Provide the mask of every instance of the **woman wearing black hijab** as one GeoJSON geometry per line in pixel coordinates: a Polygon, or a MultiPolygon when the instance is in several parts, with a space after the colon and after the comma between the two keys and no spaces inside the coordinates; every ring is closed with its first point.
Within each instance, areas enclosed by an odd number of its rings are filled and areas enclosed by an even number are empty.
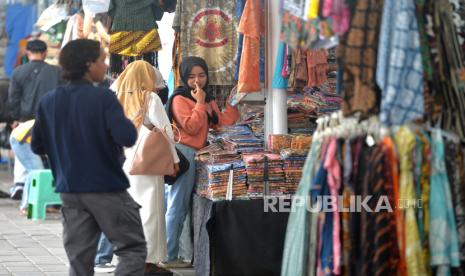
{"type": "Polygon", "coordinates": [[[206,145],[209,128],[218,128],[224,125],[231,125],[235,123],[239,117],[238,110],[228,105],[224,112],[220,112],[213,96],[209,91],[208,82],[208,67],[206,63],[202,58],[196,57],[185,57],[180,64],[180,74],[183,86],[177,88],[169,100],[167,106],[167,112],[170,119],[179,129],[180,144],[176,146],[189,161],[190,165],[189,170],[179,177],[176,181],[169,189],[167,196],[167,211],[166,216],[168,251],[168,262],[165,267],[181,267],[183,263],[178,260],[179,240],[181,233],[184,220],[190,208],[190,203],[195,181],[195,152],[206,145]]]}

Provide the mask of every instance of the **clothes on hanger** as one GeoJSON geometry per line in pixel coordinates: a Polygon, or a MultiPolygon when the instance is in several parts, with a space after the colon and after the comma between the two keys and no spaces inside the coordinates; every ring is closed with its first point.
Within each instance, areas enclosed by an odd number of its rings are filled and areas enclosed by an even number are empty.
{"type": "Polygon", "coordinates": [[[427,275],[433,272],[446,274],[460,271],[460,247],[465,237],[460,223],[463,219],[463,184],[459,178],[465,171],[460,141],[444,141],[448,135],[439,129],[409,125],[388,129],[381,135],[378,119],[374,118],[362,122],[338,115],[327,119],[319,118],[319,123],[297,192],[296,197],[309,197],[312,203],[319,196],[338,196],[336,202],[338,212],[299,206],[295,206],[296,211],[290,214],[283,258],[282,275],[427,275]],[[370,197],[360,209],[347,212],[338,208],[351,208],[351,196],[358,196],[363,200],[370,197]],[[452,156],[446,159],[445,151],[452,156]]]}

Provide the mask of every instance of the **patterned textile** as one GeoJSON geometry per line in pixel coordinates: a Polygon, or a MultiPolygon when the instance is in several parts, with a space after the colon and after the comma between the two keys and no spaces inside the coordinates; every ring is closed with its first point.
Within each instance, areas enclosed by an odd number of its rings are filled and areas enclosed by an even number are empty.
{"type": "MultiPolygon", "coordinates": [[[[352,169],[352,143],[348,139],[342,148],[343,171],[343,208],[350,208],[350,197],[354,195],[353,190],[353,186],[351,181],[352,169]]],[[[351,236],[350,227],[350,212],[343,212],[341,215],[342,237],[342,257],[343,275],[350,275],[350,257],[351,249],[350,234],[351,236]]]]}
{"type": "Polygon", "coordinates": [[[261,41],[260,37],[263,30],[263,23],[262,21],[263,17],[261,0],[247,0],[245,6],[238,29],[238,32],[242,33],[244,37],[238,82],[238,92],[248,93],[253,92],[257,92],[261,90],[260,79],[260,57],[261,41]]]}
{"type": "MultiPolygon", "coordinates": [[[[310,269],[315,267],[315,265],[308,262],[309,258],[313,261],[315,260],[314,255],[315,251],[315,243],[309,243],[308,237],[311,232],[310,229],[312,226],[316,226],[316,223],[308,224],[316,221],[310,219],[314,213],[309,213],[304,205],[298,205],[293,202],[296,211],[290,213],[289,218],[284,247],[283,258],[281,273],[282,276],[292,275],[299,276],[307,276],[307,268],[310,269]]],[[[311,187],[311,180],[314,178],[319,158],[322,143],[319,139],[312,143],[311,149],[304,166],[302,179],[301,180],[296,195],[301,197],[309,195],[311,187]]]]}
{"type": "Polygon", "coordinates": [[[399,199],[403,202],[408,202],[407,206],[402,206],[402,214],[405,224],[405,246],[407,270],[408,275],[425,275],[426,271],[426,263],[423,257],[421,244],[415,212],[415,204],[410,204],[415,202],[415,191],[413,175],[413,151],[415,147],[415,136],[413,132],[406,127],[401,127],[395,135],[395,139],[400,160],[400,170],[399,199]]]}
{"type": "Polygon", "coordinates": [[[140,56],[146,53],[155,52],[161,50],[161,43],[157,28],[148,32],[144,31],[140,31],[128,32],[124,31],[112,33],[110,37],[110,44],[109,49],[110,53],[122,55],[127,56],[140,56]]]}
{"type": "Polygon", "coordinates": [[[157,24],[155,20],[155,16],[153,10],[157,8],[154,5],[152,0],[111,0],[109,8],[109,13],[112,18],[112,23],[111,32],[117,32],[124,31],[128,32],[135,31],[148,31],[152,29],[157,28],[157,24]]]}
{"type": "Polygon", "coordinates": [[[328,64],[328,56],[326,50],[311,50],[307,52],[307,55],[308,81],[307,86],[318,86],[324,83],[327,79],[327,71],[329,67],[328,64]]]}
{"type": "MultiPolygon", "coordinates": [[[[420,236],[422,243],[422,247],[424,258],[428,263],[430,262],[429,241],[429,236],[430,228],[429,224],[430,218],[429,210],[430,194],[431,160],[431,140],[429,136],[420,130],[417,134],[421,144],[422,144],[421,175],[419,180],[421,194],[416,196],[421,199],[421,204],[422,208],[417,208],[417,215],[419,222],[421,219],[421,223],[423,226],[422,231],[420,231],[420,236]]],[[[427,271],[428,275],[431,275],[431,267],[427,266],[427,271]]]]}
{"type": "MultiPolygon", "coordinates": [[[[324,165],[328,172],[328,176],[327,180],[329,188],[330,194],[335,200],[334,204],[336,205],[332,214],[332,231],[330,234],[332,237],[332,245],[333,271],[332,271],[335,275],[339,275],[341,272],[341,250],[340,227],[340,215],[338,207],[338,200],[339,190],[341,186],[341,165],[338,160],[337,155],[337,142],[336,138],[332,138],[329,145],[326,159],[324,165]]],[[[328,274],[332,275],[331,273],[328,274]]]]}
{"type": "Polygon", "coordinates": [[[451,186],[451,190],[454,210],[457,227],[458,235],[460,245],[461,261],[465,260],[465,189],[464,166],[464,162],[463,153],[459,145],[450,140],[445,143],[446,161],[446,166],[448,178],[451,186]]]}
{"type": "MultiPolygon", "coordinates": [[[[378,212],[367,212],[362,209],[362,232],[361,236],[362,254],[362,275],[395,275],[397,270],[397,264],[399,260],[397,238],[394,234],[396,228],[394,223],[395,219],[394,214],[387,209],[383,209],[378,212]]],[[[375,146],[367,150],[366,154],[360,158],[365,158],[366,168],[365,177],[362,186],[362,196],[367,196],[371,194],[372,198],[367,205],[374,211],[382,197],[386,196],[389,202],[389,206],[394,206],[392,185],[390,172],[389,170],[390,164],[386,164],[385,153],[380,146],[375,146]]]]}
{"type": "Polygon", "coordinates": [[[344,100],[342,106],[343,113],[346,115],[359,111],[365,116],[379,113],[380,97],[380,91],[375,82],[379,27],[381,22],[381,15],[384,0],[361,0],[356,2],[349,30],[341,40],[339,48],[339,59],[344,71],[344,79],[343,94],[344,100]]]}
{"type": "Polygon", "coordinates": [[[422,58],[420,48],[420,41],[417,21],[415,17],[415,7],[414,0],[385,0],[378,53],[377,82],[382,91],[382,95],[380,119],[382,123],[389,125],[401,125],[417,119],[421,119],[424,113],[423,94],[423,75],[422,58]]]}
{"type": "Polygon", "coordinates": [[[417,21],[420,40],[420,45],[422,57],[424,75],[427,80],[431,80],[433,72],[430,50],[430,45],[429,47],[426,31],[426,21],[425,0],[415,0],[416,11],[416,15],[417,21]]]}
{"type": "Polygon", "coordinates": [[[432,166],[431,181],[430,216],[430,239],[431,261],[431,266],[437,266],[438,271],[438,275],[449,275],[451,267],[456,267],[460,266],[459,249],[459,244],[457,235],[457,231],[452,203],[452,197],[446,169],[444,143],[441,130],[437,129],[432,131],[432,166]]]}
{"type": "MultiPolygon", "coordinates": [[[[438,0],[436,1],[428,1],[425,10],[428,15],[426,28],[431,51],[434,73],[432,92],[438,95],[435,101],[443,105],[439,112],[442,116],[441,127],[446,130],[457,133],[463,140],[465,137],[465,79],[464,75],[465,69],[465,65],[463,59],[462,47],[459,42],[451,6],[448,0],[438,0]]],[[[438,109],[436,104],[435,114],[438,109]]]]}
{"type": "MultiPolygon", "coordinates": [[[[394,199],[394,202],[399,203],[399,178],[398,159],[396,151],[395,144],[392,138],[387,136],[382,139],[381,145],[385,154],[385,161],[387,168],[385,169],[390,171],[387,174],[392,182],[392,191],[394,199]]],[[[407,276],[406,260],[405,243],[406,245],[405,236],[404,217],[400,208],[395,208],[394,212],[395,220],[393,223],[395,224],[395,231],[392,231],[392,236],[397,238],[397,244],[398,254],[399,260],[397,266],[398,276],[407,276]]]]}
{"type": "Polygon", "coordinates": [[[235,1],[223,0],[179,0],[177,4],[176,19],[175,25],[179,25],[180,29],[180,42],[181,53],[182,57],[193,56],[198,56],[203,58],[207,62],[209,69],[209,83],[212,85],[232,85],[234,74],[234,60],[237,48],[237,23],[235,15],[235,1]]]}

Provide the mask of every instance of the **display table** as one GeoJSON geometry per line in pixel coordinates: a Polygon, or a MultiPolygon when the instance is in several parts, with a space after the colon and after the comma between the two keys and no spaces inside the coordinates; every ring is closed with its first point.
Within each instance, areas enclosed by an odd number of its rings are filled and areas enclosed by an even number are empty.
{"type": "Polygon", "coordinates": [[[213,202],[194,194],[193,210],[194,230],[194,265],[197,275],[201,276],[214,275],[252,275],[257,276],[262,275],[271,276],[280,274],[285,235],[289,213],[280,213],[264,212],[263,200],[240,200],[213,202]]]}

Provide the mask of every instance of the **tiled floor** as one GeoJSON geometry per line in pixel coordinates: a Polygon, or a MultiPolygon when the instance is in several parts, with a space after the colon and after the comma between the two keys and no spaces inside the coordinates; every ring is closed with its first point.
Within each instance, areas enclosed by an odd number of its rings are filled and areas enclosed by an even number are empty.
{"type": "MultiPolygon", "coordinates": [[[[63,248],[61,235],[62,227],[59,215],[48,215],[47,220],[43,221],[34,221],[28,220],[24,217],[19,216],[18,211],[19,202],[8,199],[0,198],[0,275],[31,276],[57,275],[66,276],[68,269],[68,263],[66,254],[63,248]]],[[[0,172],[0,191],[6,192],[10,184],[8,175],[4,172],[0,172]]],[[[187,276],[194,276],[195,274],[193,269],[174,270],[174,275],[187,276]]],[[[103,276],[112,274],[104,274],[100,273],[94,275],[103,276]]]]}

